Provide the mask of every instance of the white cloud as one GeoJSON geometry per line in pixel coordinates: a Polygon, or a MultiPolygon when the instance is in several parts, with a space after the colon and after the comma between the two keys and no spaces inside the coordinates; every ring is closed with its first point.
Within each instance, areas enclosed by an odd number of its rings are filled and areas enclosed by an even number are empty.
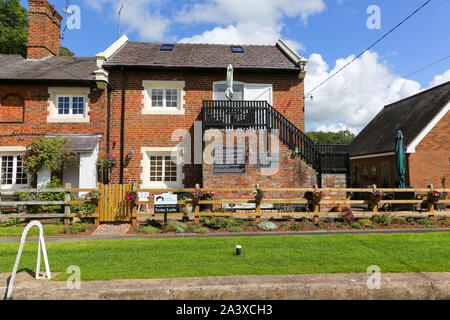
{"type": "Polygon", "coordinates": [[[121,25],[122,33],[126,33],[137,32],[139,39],[146,41],[159,41],[165,38],[170,26],[170,20],[161,15],[159,8],[163,1],[147,0],[135,0],[131,1],[115,0],[84,0],[87,6],[99,12],[105,12],[113,18],[117,20],[117,13],[122,3],[125,3],[121,15],[121,25]]]}
{"type": "Polygon", "coordinates": [[[430,82],[430,87],[432,87],[437,86],[446,82],[450,81],[450,69],[440,75],[436,75],[433,80],[433,81],[430,82]]]}
{"type": "MultiPolygon", "coordinates": [[[[187,24],[202,23],[212,23],[218,25],[212,29],[206,31],[200,34],[181,39],[180,42],[203,43],[216,43],[265,44],[274,44],[278,39],[282,38],[281,33],[284,26],[282,21],[286,17],[294,18],[297,17],[306,23],[307,19],[310,15],[316,14],[322,12],[325,8],[324,0],[249,0],[245,1],[237,0],[213,0],[205,2],[187,5],[177,14],[175,20],[179,22],[187,24]]],[[[298,51],[306,51],[305,46],[299,42],[287,39],[288,44],[298,51]]]]}
{"type": "MultiPolygon", "coordinates": [[[[377,52],[367,52],[348,67],[334,77],[313,93],[313,101],[306,99],[306,117],[308,130],[327,129],[331,131],[342,126],[348,127],[355,131],[360,131],[381,109],[385,105],[421,91],[421,86],[418,82],[402,78],[392,73],[386,64],[380,61],[377,52]]],[[[308,92],[354,58],[353,55],[346,58],[337,60],[335,67],[331,70],[320,54],[312,54],[309,58],[308,70],[305,82],[305,92],[308,92]]]]}
{"type": "Polygon", "coordinates": [[[331,132],[336,132],[343,131],[347,130],[356,135],[357,134],[357,130],[353,128],[349,127],[343,123],[332,123],[334,124],[322,125],[316,128],[316,131],[331,132]]]}

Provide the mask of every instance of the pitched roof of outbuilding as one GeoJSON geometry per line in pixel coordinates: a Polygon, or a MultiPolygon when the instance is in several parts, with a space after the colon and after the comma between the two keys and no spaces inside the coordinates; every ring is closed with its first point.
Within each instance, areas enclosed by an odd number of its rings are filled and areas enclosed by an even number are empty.
{"type": "Polygon", "coordinates": [[[116,66],[166,68],[226,68],[227,64],[232,64],[234,69],[288,70],[299,71],[299,66],[293,62],[275,45],[242,45],[243,53],[232,53],[231,48],[232,45],[175,43],[171,51],[160,51],[162,43],[134,42],[128,41],[103,65],[107,68],[116,66]]]}
{"type": "Polygon", "coordinates": [[[450,81],[443,84],[421,92],[417,94],[384,107],[375,117],[357,136],[350,145],[350,152],[351,156],[357,156],[390,152],[395,151],[395,135],[398,130],[402,131],[406,148],[439,113],[450,101],[450,81]]]}
{"type": "Polygon", "coordinates": [[[0,54],[0,80],[44,80],[67,81],[91,81],[95,79],[93,72],[96,70],[96,58],[92,57],[66,57],[54,56],[42,59],[26,59],[19,55],[10,55],[0,54]]]}

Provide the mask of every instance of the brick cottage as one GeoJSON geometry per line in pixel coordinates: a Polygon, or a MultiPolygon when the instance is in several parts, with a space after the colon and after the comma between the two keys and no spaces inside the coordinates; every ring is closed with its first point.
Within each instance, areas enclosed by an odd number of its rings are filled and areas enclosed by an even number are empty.
{"type": "Polygon", "coordinates": [[[351,158],[352,182],[354,186],[366,187],[374,184],[384,187],[395,187],[395,168],[394,164],[395,152],[394,138],[396,133],[399,129],[403,134],[406,151],[406,185],[417,188],[425,188],[432,184],[436,188],[449,188],[450,174],[450,82],[448,82],[384,107],[380,112],[361,132],[350,145],[351,158]]]}
{"type": "Polygon", "coordinates": [[[280,39],[274,46],[249,45],[173,44],[134,42],[123,36],[96,57],[58,57],[61,17],[46,0],[30,0],[28,52],[26,59],[19,55],[0,55],[0,188],[24,187],[36,184],[40,186],[49,181],[51,173],[44,169],[38,174],[37,181],[32,181],[23,168],[21,158],[27,144],[39,136],[70,138],[72,151],[80,154],[80,165],[64,169],[62,182],[70,182],[73,187],[86,188],[95,187],[97,180],[96,162],[99,154],[108,154],[117,158],[119,163],[109,178],[111,183],[136,183],[142,188],[192,187],[199,184],[205,187],[237,186],[252,187],[256,182],[265,187],[302,187],[323,183],[333,187],[345,185],[347,165],[345,156],[337,168],[327,167],[314,143],[304,134],[304,82],[307,60],[301,57],[280,39]],[[227,67],[230,63],[234,69],[234,100],[225,100],[227,67]],[[215,145],[222,138],[227,145],[215,145]],[[203,161],[205,156],[213,159],[208,162],[203,161]]]}

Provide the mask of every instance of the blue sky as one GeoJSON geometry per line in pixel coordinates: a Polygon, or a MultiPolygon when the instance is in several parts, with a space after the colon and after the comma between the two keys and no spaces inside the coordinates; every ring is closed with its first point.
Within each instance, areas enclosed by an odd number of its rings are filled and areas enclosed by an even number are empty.
{"type": "MultiPolygon", "coordinates": [[[[286,39],[299,53],[310,60],[305,86],[307,91],[323,80],[341,65],[363,50],[422,4],[425,0],[249,0],[213,0],[179,1],[157,0],[70,0],[68,4],[77,5],[81,8],[81,29],[67,30],[62,44],[75,52],[77,56],[92,56],[106,48],[117,39],[117,16],[115,12],[121,3],[125,2],[122,17],[122,30],[133,41],[174,42],[179,41],[196,42],[274,44],[278,38],[286,39]],[[366,22],[370,15],[366,11],[371,4],[381,8],[381,30],[368,30],[366,22]]],[[[306,112],[307,128],[334,131],[347,127],[357,132],[386,104],[418,92],[431,86],[450,80],[450,58],[408,78],[404,76],[450,54],[450,0],[433,0],[429,4],[352,65],[313,94],[314,100],[307,99],[306,112]]],[[[67,0],[50,0],[61,14],[67,0]]],[[[22,5],[28,9],[27,0],[21,0],[22,5]]]]}

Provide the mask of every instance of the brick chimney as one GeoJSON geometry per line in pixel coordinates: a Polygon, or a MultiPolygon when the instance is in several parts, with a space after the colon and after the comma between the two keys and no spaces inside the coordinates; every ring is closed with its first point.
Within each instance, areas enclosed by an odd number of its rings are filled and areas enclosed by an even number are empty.
{"type": "Polygon", "coordinates": [[[60,46],[60,35],[62,16],[55,10],[54,5],[50,4],[47,0],[28,0],[29,6],[29,22],[28,33],[27,56],[28,59],[40,59],[49,56],[59,56],[60,46]]]}

